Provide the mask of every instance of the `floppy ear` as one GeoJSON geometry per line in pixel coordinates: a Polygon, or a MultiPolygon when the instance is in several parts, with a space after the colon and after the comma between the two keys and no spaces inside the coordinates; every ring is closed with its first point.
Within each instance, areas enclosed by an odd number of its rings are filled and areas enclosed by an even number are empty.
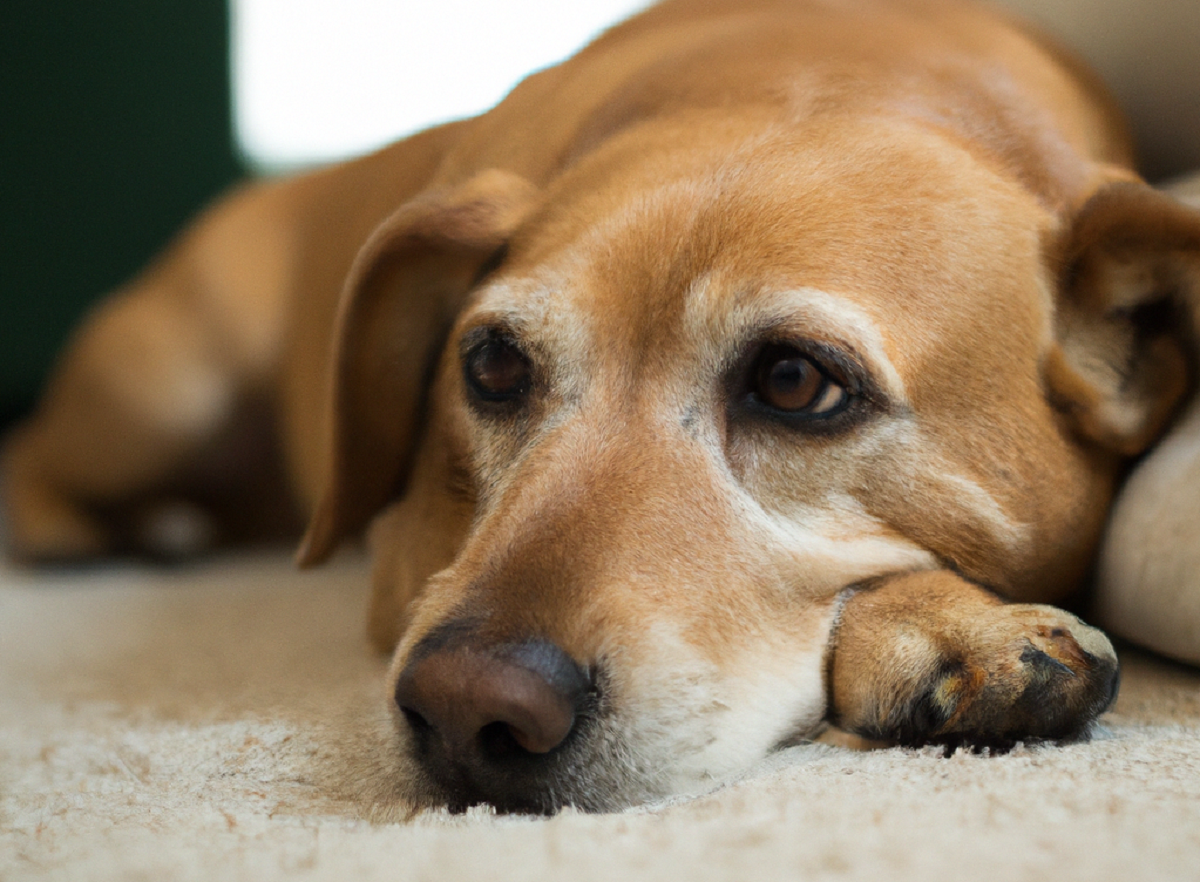
{"type": "Polygon", "coordinates": [[[1188,390],[1197,337],[1197,305],[1200,301],[1200,213],[1141,183],[1123,182],[1105,185],[1084,204],[1072,223],[1062,249],[1062,272],[1056,318],[1056,344],[1046,362],[1045,375],[1051,400],[1083,438],[1124,457],[1138,455],[1158,438],[1188,390]]]}
{"type": "Polygon", "coordinates": [[[334,334],[325,485],[297,556],[302,567],[324,561],[344,537],[356,533],[401,489],[413,450],[424,390],[449,325],[484,264],[502,247],[533,204],[534,188],[521,177],[499,170],[488,170],[453,188],[427,191],[402,206],[376,229],[353,263],[342,294],[334,334]]]}

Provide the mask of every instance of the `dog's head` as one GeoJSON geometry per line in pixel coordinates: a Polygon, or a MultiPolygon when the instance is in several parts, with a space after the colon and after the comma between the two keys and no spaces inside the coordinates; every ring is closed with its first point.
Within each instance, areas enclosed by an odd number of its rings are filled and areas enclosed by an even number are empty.
{"type": "Polygon", "coordinates": [[[990,164],[928,129],[857,130],[847,123],[796,137],[698,136],[690,124],[619,136],[542,190],[497,170],[426,194],[397,211],[358,258],[340,316],[329,488],[309,530],[304,555],[314,561],[369,520],[377,571],[371,629],[380,646],[396,647],[392,674],[401,747],[421,760],[433,800],[545,811],[569,803],[598,810],[707,785],[814,729],[826,714],[825,654],[845,589],[880,574],[947,567],[1014,597],[1054,598],[1075,587],[1089,564],[1120,463],[1152,442],[1188,387],[1187,342],[1175,319],[1196,281],[1200,222],[1142,185],[1101,180],[1072,211],[1055,210],[990,164]]]}

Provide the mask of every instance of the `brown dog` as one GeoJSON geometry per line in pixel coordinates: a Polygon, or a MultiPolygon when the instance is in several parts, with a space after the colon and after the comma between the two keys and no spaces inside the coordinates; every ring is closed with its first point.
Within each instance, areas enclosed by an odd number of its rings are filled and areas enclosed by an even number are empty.
{"type": "Polygon", "coordinates": [[[1200,274],[1200,218],[1138,182],[1120,121],[1087,74],[995,12],[940,0],[669,0],[608,33],[572,60],[528,79],[490,114],[425,132],[357,162],[236,192],[203,217],[157,265],[98,311],[68,351],[38,414],[12,438],[4,461],[13,549],[31,559],[100,554],[159,539],[162,507],[182,497],[204,507],[220,538],[287,526],[286,506],[272,496],[255,414],[270,414],[291,488],[311,519],[300,559],[315,564],[368,524],[376,569],[369,631],[380,649],[393,650],[398,748],[419,761],[429,801],[547,811],[569,803],[596,810],[705,786],[829,722],[890,741],[995,744],[1079,735],[1114,697],[1117,663],[1107,639],[1069,614],[1043,605],[1075,590],[1088,569],[1122,465],[1155,440],[1188,389],[1194,291],[1200,274]]]}

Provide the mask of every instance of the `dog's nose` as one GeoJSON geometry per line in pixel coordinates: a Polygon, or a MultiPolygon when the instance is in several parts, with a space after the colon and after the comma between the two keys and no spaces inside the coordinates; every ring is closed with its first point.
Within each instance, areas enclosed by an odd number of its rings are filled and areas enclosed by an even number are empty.
{"type": "Polygon", "coordinates": [[[541,640],[495,647],[478,647],[471,644],[444,647],[418,656],[404,668],[395,689],[395,700],[411,728],[420,738],[436,737],[446,760],[464,769],[518,755],[545,755],[557,748],[570,734],[589,687],[589,679],[581,667],[556,645],[541,640]]]}

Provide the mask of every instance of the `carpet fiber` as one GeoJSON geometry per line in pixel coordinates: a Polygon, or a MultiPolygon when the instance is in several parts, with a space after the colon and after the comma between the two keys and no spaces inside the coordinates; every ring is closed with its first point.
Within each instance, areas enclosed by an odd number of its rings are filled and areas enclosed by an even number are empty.
{"type": "Polygon", "coordinates": [[[452,817],[439,811],[406,820],[387,734],[383,662],[368,651],[363,634],[366,570],[354,559],[315,573],[297,574],[282,555],[223,559],[181,570],[118,568],[81,572],[33,573],[0,569],[0,880],[41,879],[403,880],[818,879],[873,880],[1200,879],[1200,672],[1124,651],[1124,684],[1118,704],[1091,742],[1063,747],[1022,747],[1004,756],[893,749],[857,751],[825,743],[793,747],[707,795],[597,817],[566,811],[551,819],[498,818],[483,810],[452,817]]]}

